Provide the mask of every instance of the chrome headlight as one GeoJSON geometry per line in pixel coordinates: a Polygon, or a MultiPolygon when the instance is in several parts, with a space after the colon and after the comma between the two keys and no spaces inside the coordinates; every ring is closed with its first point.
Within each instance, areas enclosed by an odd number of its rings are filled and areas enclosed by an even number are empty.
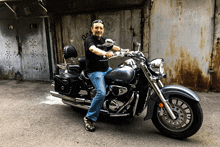
{"type": "Polygon", "coordinates": [[[162,59],[155,59],[151,61],[150,64],[151,69],[157,74],[164,74],[164,60],[162,59]]]}

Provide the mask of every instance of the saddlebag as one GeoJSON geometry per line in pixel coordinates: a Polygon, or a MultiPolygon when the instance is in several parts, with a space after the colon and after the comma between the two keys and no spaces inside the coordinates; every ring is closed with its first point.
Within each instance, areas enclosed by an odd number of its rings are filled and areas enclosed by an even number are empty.
{"type": "Polygon", "coordinates": [[[79,81],[78,76],[70,74],[60,74],[62,75],[57,75],[54,77],[55,85],[55,91],[60,93],[61,94],[72,96],[77,95],[79,91],[79,84],[78,86],[79,81]]]}

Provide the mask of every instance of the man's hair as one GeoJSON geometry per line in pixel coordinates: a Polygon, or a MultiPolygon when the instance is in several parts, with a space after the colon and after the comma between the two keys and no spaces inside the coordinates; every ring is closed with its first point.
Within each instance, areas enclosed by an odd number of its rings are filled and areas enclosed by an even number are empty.
{"type": "Polygon", "coordinates": [[[101,20],[94,20],[92,23],[92,28],[94,24],[95,23],[100,23],[104,25],[104,22],[101,20]]]}

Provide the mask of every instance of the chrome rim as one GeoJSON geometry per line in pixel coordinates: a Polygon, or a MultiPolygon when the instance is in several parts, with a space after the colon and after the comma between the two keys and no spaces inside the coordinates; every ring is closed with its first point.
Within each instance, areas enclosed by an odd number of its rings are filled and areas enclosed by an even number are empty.
{"type": "Polygon", "coordinates": [[[171,108],[174,113],[176,117],[174,120],[170,117],[165,108],[157,108],[157,117],[162,126],[167,129],[173,132],[181,132],[189,128],[191,125],[193,121],[193,112],[191,108],[184,100],[177,98],[173,98],[169,100],[171,108]]]}

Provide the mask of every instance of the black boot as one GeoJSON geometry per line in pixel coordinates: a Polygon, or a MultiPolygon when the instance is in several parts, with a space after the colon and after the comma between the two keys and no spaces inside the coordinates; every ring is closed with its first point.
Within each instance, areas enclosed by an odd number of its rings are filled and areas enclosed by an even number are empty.
{"type": "Polygon", "coordinates": [[[94,122],[92,120],[86,117],[84,117],[83,121],[84,119],[84,125],[86,130],[92,132],[94,132],[96,128],[95,129],[94,122]]]}

